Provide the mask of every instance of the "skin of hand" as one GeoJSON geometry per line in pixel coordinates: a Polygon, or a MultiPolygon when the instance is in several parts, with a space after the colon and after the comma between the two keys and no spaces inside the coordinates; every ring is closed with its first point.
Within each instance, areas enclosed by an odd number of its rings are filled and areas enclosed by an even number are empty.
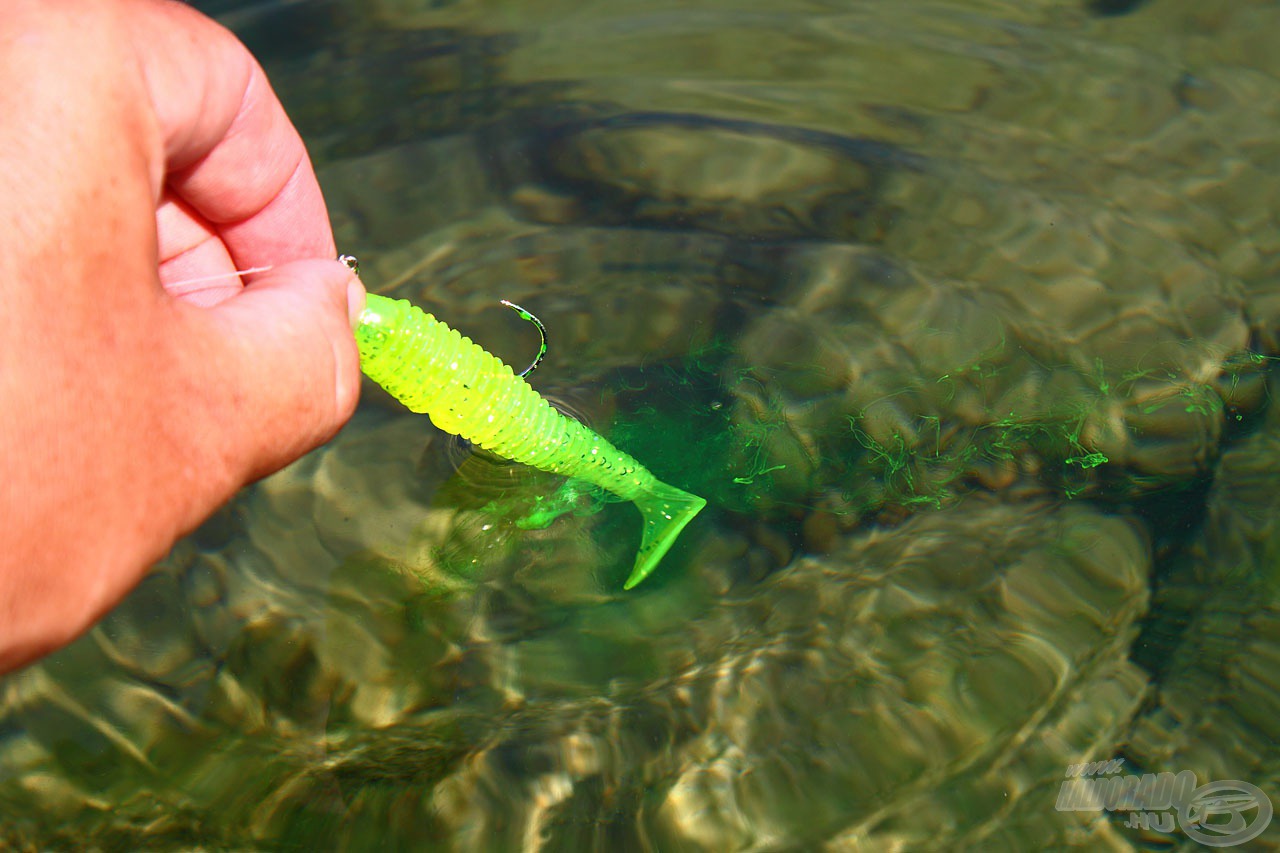
{"type": "Polygon", "coordinates": [[[325,205],[304,147],[256,62],[230,33],[190,8],[168,0],[7,0],[0,21],[0,477],[0,672],[11,670],[69,642],[113,607],[172,545],[245,484],[276,470],[333,436],[355,409],[360,369],[350,324],[363,305],[364,289],[335,256],[325,205]],[[233,276],[182,287],[174,283],[269,264],[273,269],[246,281],[233,276]]]}

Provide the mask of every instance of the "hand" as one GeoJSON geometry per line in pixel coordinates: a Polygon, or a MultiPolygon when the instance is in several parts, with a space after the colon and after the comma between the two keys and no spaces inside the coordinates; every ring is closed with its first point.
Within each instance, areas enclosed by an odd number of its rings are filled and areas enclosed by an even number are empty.
{"type": "Polygon", "coordinates": [[[8,0],[0,25],[0,462],[0,673],[72,640],[121,599],[168,548],[244,484],[277,469],[331,437],[349,417],[357,401],[359,371],[349,320],[364,302],[361,286],[335,257],[324,203],[304,149],[257,64],[232,35],[186,6],[165,0],[8,0]],[[243,285],[233,269],[272,266],[243,285]]]}

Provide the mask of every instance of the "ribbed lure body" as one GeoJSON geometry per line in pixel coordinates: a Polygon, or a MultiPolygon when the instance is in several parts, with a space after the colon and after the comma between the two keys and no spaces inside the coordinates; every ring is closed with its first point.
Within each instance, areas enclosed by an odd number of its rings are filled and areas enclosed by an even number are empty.
{"type": "Polygon", "coordinates": [[[639,555],[624,588],[630,589],[651,573],[685,525],[705,506],[705,500],[660,482],[641,464],[580,423],[560,414],[510,367],[478,345],[408,302],[370,294],[356,331],[362,370],[412,411],[427,414],[436,426],[501,456],[539,469],[588,481],[636,504],[645,519],[639,555]]]}

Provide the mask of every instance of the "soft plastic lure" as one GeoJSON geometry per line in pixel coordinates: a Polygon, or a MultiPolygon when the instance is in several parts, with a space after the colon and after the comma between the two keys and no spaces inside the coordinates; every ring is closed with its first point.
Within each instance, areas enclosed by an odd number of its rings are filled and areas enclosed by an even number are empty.
{"type": "Polygon", "coordinates": [[[624,587],[630,590],[652,572],[688,522],[705,506],[706,500],[661,482],[639,463],[585,426],[559,413],[510,367],[478,345],[407,301],[370,294],[355,332],[363,372],[414,412],[427,414],[437,427],[511,460],[554,473],[585,480],[637,505],[645,524],[637,559],[624,587]]]}

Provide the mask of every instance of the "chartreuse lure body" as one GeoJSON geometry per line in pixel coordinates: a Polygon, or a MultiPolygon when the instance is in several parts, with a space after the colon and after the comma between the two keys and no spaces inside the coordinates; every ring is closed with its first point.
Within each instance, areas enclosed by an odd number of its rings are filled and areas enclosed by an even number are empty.
{"type": "Polygon", "coordinates": [[[644,466],[588,428],[558,412],[510,367],[478,345],[407,301],[370,294],[355,332],[363,372],[414,412],[427,414],[437,427],[511,460],[550,472],[585,480],[637,505],[644,523],[639,553],[624,588],[632,588],[652,572],[688,522],[705,506],[706,500],[658,481],[644,466]]]}

